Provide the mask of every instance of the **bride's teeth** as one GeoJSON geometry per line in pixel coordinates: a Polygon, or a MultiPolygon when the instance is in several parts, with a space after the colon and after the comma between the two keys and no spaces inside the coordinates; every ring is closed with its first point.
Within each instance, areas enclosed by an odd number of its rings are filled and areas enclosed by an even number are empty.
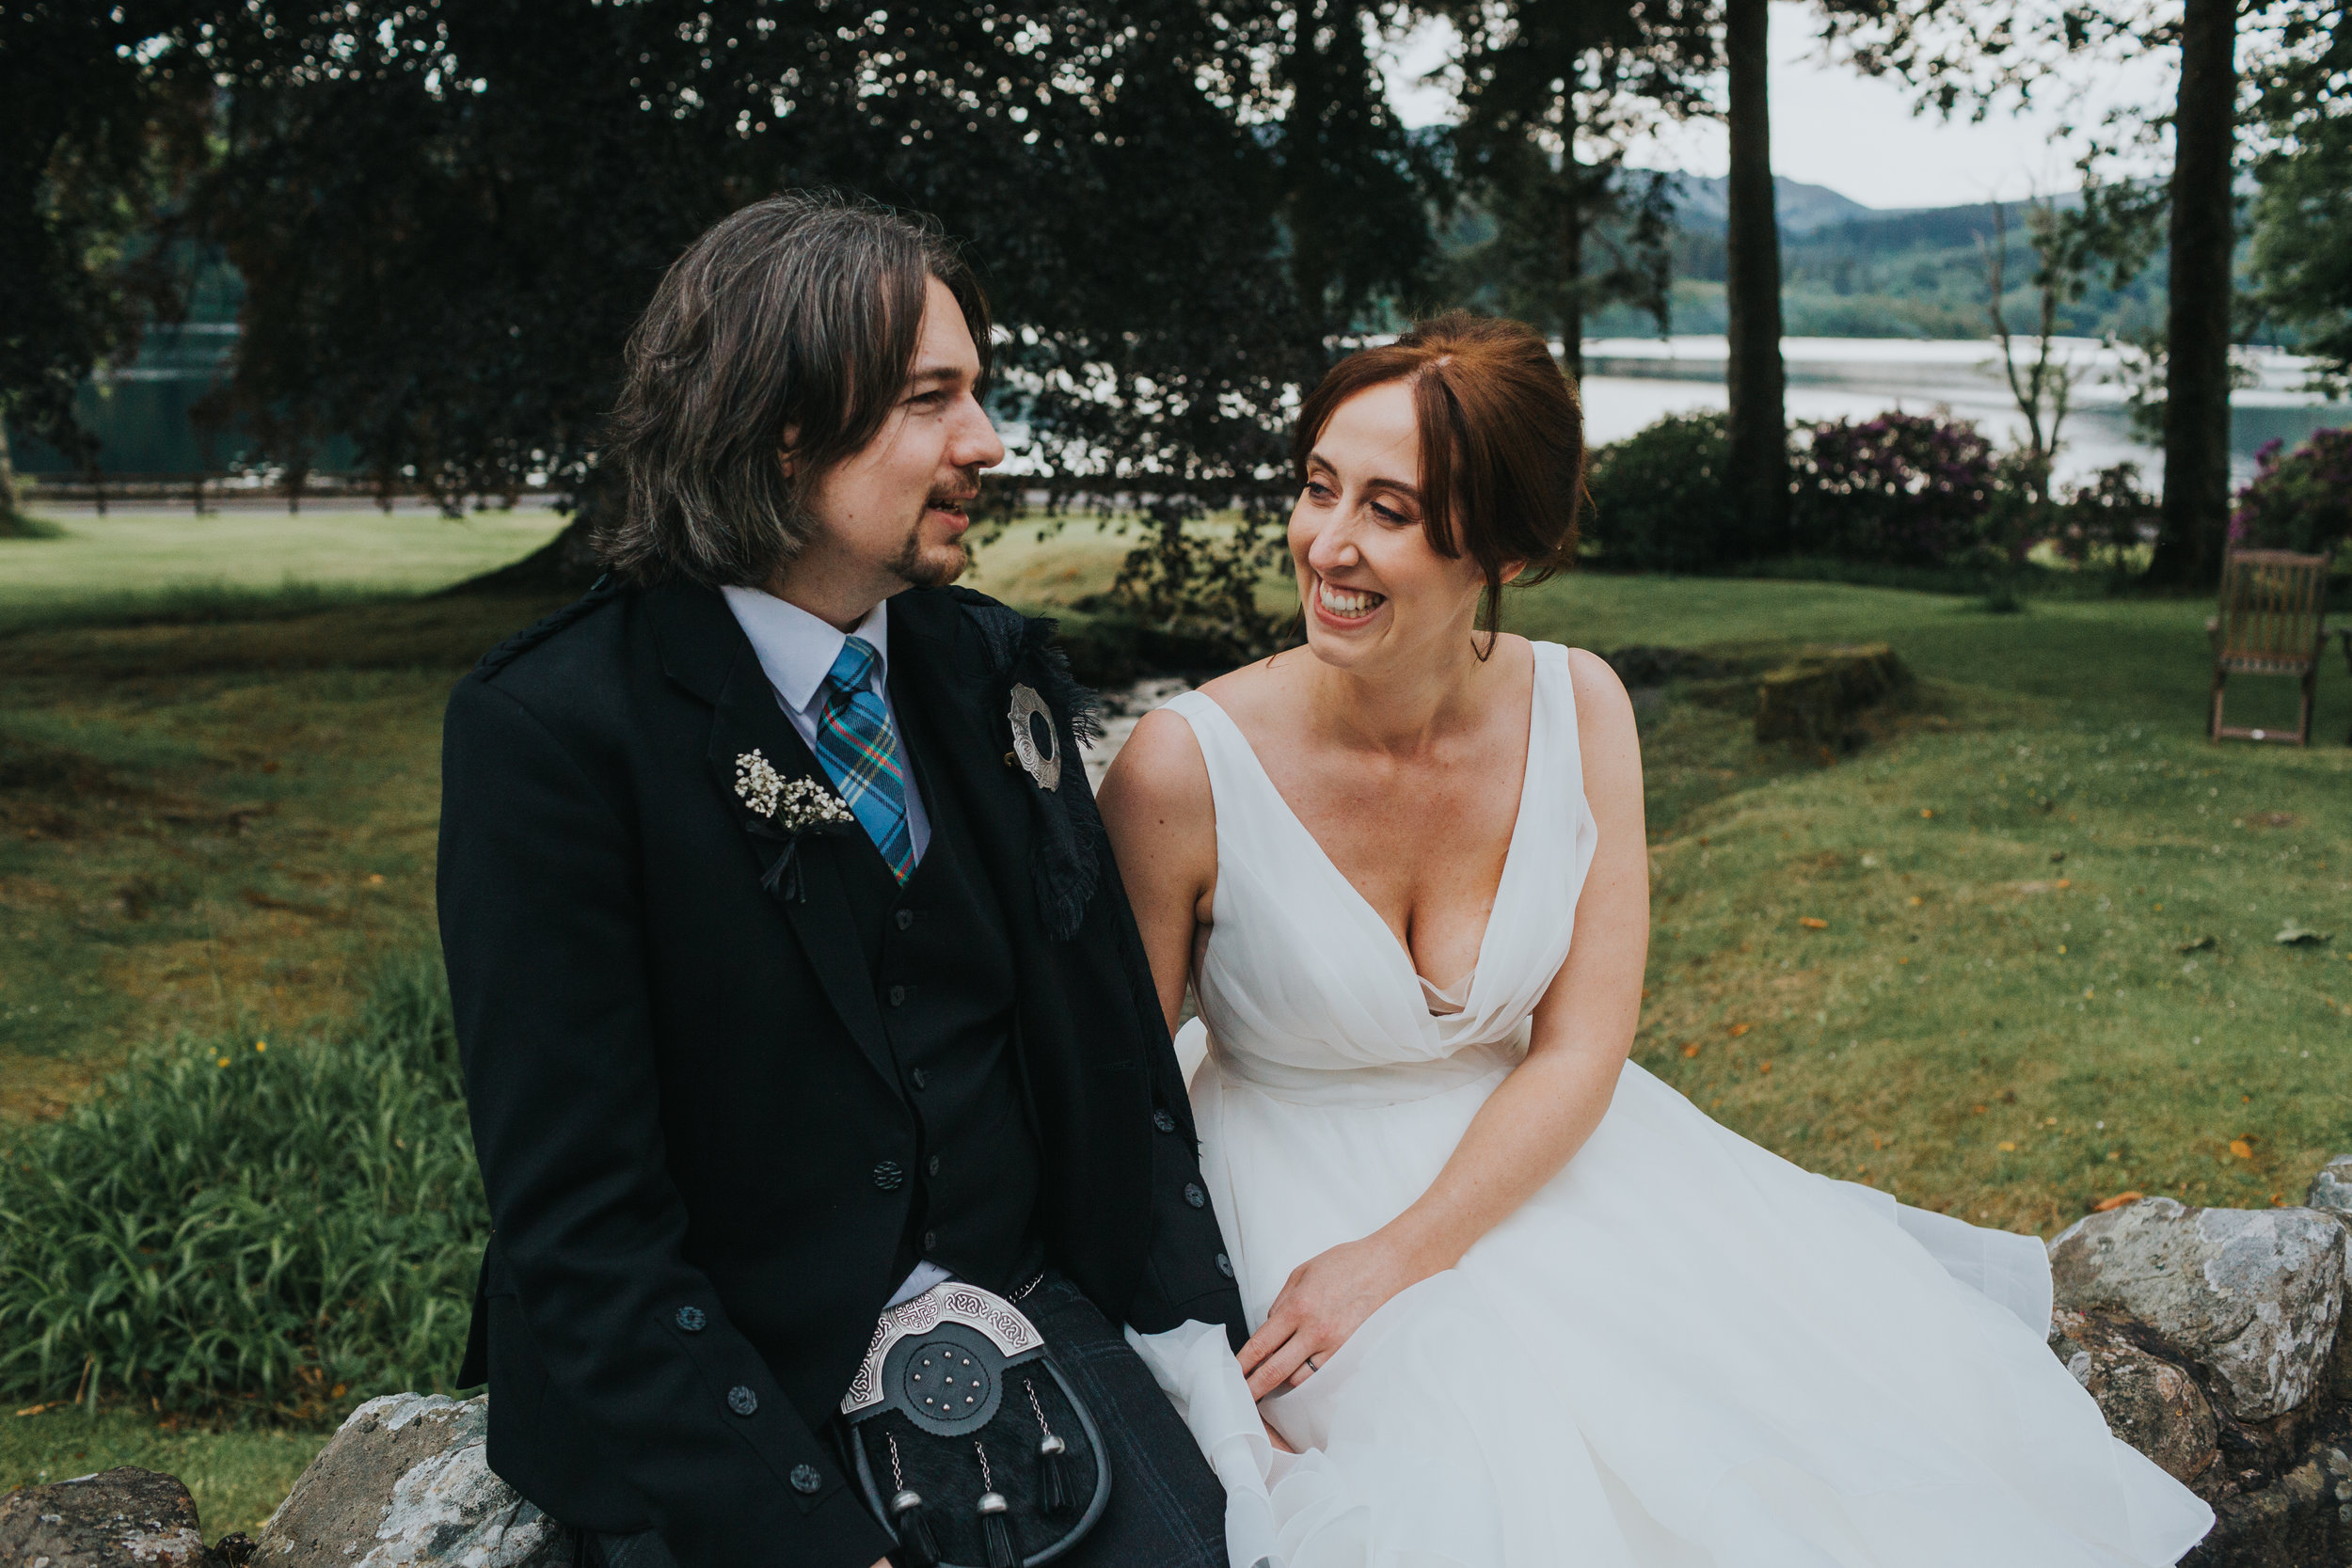
{"type": "Polygon", "coordinates": [[[1355,618],[1369,614],[1385,597],[1373,593],[1341,590],[1325,583],[1320,585],[1320,600],[1324,608],[1334,615],[1343,618],[1355,618]]]}

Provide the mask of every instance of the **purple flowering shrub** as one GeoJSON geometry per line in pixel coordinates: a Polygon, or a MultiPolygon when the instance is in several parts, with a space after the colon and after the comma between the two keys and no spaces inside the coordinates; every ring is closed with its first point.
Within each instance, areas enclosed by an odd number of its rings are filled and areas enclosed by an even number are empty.
{"type": "Polygon", "coordinates": [[[1994,451],[1990,442],[1969,422],[1894,411],[1859,423],[1842,420],[1817,424],[1792,455],[1796,484],[1795,523],[1799,548],[1807,553],[1892,564],[1924,566],[1956,564],[1984,545],[1996,485],[1994,451]]]}
{"type": "Polygon", "coordinates": [[[2352,532],[2352,429],[2319,430],[2292,452],[2281,457],[2282,441],[2273,439],[2257,453],[2258,472],[2238,494],[2228,530],[2233,546],[2282,549],[2332,555],[2352,532]]]}

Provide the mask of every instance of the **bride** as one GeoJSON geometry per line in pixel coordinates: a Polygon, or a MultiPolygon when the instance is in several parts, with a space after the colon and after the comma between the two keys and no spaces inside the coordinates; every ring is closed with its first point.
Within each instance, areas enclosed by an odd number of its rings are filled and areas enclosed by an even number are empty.
{"type": "Polygon", "coordinates": [[[1289,527],[1308,644],[1232,673],[1146,717],[1113,767],[1101,801],[1171,1027],[1190,981],[1200,1011],[1181,1044],[1207,1051],[1192,1083],[1206,1180],[1254,1332],[1235,1359],[1221,1332],[1196,1323],[1137,1342],[1226,1482],[1234,1568],[1538,1568],[2049,1567],[2172,1563],[2211,1527],[2204,1504],[2106,1429],[2098,1408],[2043,1345],[2052,1301],[2043,1248],[1808,1173],[1726,1131],[1628,1058],[1646,958],[1647,862],[1636,726],[1623,688],[1595,655],[1489,631],[1502,583],[1567,564],[1581,483],[1581,412],[1541,340],[1519,325],[1452,315],[1340,363],[1304,403],[1295,445],[1301,490],[1289,527]]]}

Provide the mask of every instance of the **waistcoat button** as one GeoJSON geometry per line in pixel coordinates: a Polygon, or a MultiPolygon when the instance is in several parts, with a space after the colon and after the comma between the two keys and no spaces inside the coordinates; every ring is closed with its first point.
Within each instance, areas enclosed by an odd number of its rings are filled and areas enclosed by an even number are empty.
{"type": "Polygon", "coordinates": [[[1184,1198],[1188,1205],[1196,1209],[1203,1208],[1208,1200],[1201,1187],[1195,1183],[1187,1183],[1184,1189],[1184,1198]]]}
{"type": "Polygon", "coordinates": [[[1217,1253],[1215,1259],[1216,1264],[1220,1274],[1229,1279],[1233,1277],[1234,1272],[1230,1257],[1223,1253],[1217,1253]]]}
{"type": "Polygon", "coordinates": [[[919,1090],[927,1088],[929,1080],[927,1070],[917,1068],[911,1071],[910,1078],[914,1087],[919,1090]]]}
{"type": "Polygon", "coordinates": [[[890,1006],[896,1007],[903,1006],[907,996],[907,989],[902,985],[893,985],[888,989],[887,999],[890,1006]]]}
{"type": "Polygon", "coordinates": [[[804,1495],[815,1495],[821,1487],[821,1478],[813,1465],[802,1464],[795,1466],[789,1474],[789,1482],[795,1490],[804,1495]]]}
{"type": "Polygon", "coordinates": [[[905,1174],[903,1168],[896,1161],[884,1160],[874,1165],[871,1175],[872,1181],[879,1190],[885,1192],[895,1191],[902,1184],[905,1174]]]}
{"type": "Polygon", "coordinates": [[[1153,1125],[1160,1132],[1167,1133],[1173,1132],[1176,1129],[1177,1124],[1174,1117],[1167,1110],[1154,1110],[1152,1117],[1153,1125]]]}
{"type": "Polygon", "coordinates": [[[679,1307],[675,1313],[675,1322],[680,1330],[689,1333],[698,1333],[707,1326],[707,1316],[701,1308],[690,1305],[679,1307]]]}
{"type": "Polygon", "coordinates": [[[896,911],[894,918],[898,930],[904,931],[910,928],[915,917],[914,911],[901,909],[896,911]]]}
{"type": "Polygon", "coordinates": [[[927,1164],[927,1173],[934,1178],[939,1174],[941,1166],[941,1161],[939,1156],[933,1155],[928,1158],[927,1164]]]}
{"type": "Polygon", "coordinates": [[[757,1397],[752,1389],[744,1386],[737,1386],[728,1391],[727,1403],[731,1411],[739,1417],[749,1417],[755,1414],[758,1405],[757,1397]]]}

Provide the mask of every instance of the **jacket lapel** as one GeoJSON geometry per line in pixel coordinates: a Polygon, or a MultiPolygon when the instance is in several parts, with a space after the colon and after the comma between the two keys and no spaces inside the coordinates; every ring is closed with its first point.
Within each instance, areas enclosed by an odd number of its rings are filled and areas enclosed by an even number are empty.
{"type": "MultiPolygon", "coordinates": [[[[668,673],[713,705],[706,759],[713,784],[746,841],[746,875],[762,878],[785,852],[790,835],[751,809],[735,786],[739,760],[756,750],[786,780],[808,776],[831,791],[834,787],[779,705],[752,647],[719,594],[680,585],[660,589],[656,623],[668,673]]],[[[896,1091],[898,1081],[866,962],[850,919],[837,856],[844,847],[821,833],[803,835],[795,851],[803,897],[785,898],[780,881],[770,890],[834,1008],[867,1060],[896,1091]]]]}
{"type": "MultiPolygon", "coordinates": [[[[985,654],[978,646],[960,647],[956,639],[964,619],[959,608],[943,594],[908,593],[892,600],[893,676],[911,686],[939,743],[926,758],[930,780],[957,791],[973,823],[975,840],[988,860],[1001,896],[1026,897],[1027,877],[1005,872],[1027,865],[1030,832],[1025,776],[1009,761],[1010,731],[985,654]]],[[[1007,917],[1018,921],[1035,918],[1009,906],[1007,917]]]]}

